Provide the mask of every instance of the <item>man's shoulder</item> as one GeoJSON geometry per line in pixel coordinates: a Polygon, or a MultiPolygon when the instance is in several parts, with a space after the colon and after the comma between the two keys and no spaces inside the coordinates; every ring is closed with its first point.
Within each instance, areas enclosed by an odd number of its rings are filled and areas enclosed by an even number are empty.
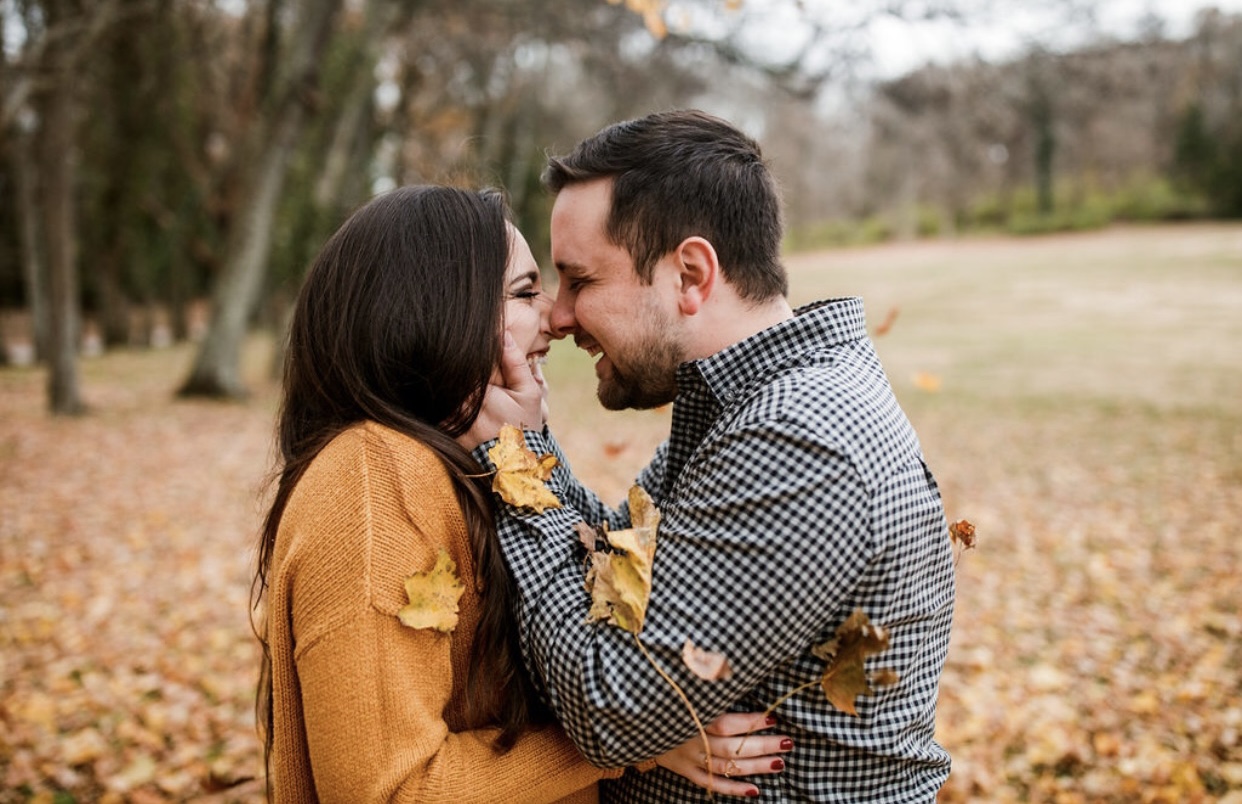
{"type": "Polygon", "coordinates": [[[843,415],[854,415],[864,418],[874,414],[876,408],[887,408],[894,399],[886,377],[873,351],[865,341],[829,347],[808,349],[795,360],[772,366],[765,372],[756,375],[736,402],[753,415],[781,417],[819,422],[827,418],[839,419],[843,415]]]}
{"type": "Polygon", "coordinates": [[[917,437],[877,361],[866,353],[858,354],[848,349],[836,348],[772,372],[752,383],[745,394],[737,400],[726,426],[731,430],[781,431],[822,444],[825,448],[848,456],[860,466],[880,473],[895,460],[903,461],[920,453],[917,437]]]}

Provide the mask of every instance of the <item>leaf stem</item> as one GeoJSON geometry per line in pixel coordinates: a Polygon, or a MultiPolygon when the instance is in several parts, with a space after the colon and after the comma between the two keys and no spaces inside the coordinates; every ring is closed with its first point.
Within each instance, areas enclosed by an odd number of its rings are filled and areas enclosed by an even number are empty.
{"type": "MultiPolygon", "coordinates": [[[[658,665],[639,638],[638,634],[634,633],[634,639],[640,650],[651,665],[669,684],[682,700],[690,714],[698,730],[703,745],[705,756],[705,764],[709,779],[709,785],[712,783],[713,774],[712,754],[706,731],[692,704],[682,689],[666,671],[658,665]]],[[[709,786],[706,792],[710,801],[712,797],[712,791],[709,786]]]]}
{"type": "MultiPolygon", "coordinates": [[[[783,703],[800,692],[821,683],[821,679],[814,679],[793,689],[780,697],[765,710],[763,714],[764,718],[768,717],[777,708],[783,703]]],[[[739,753],[744,745],[746,740],[750,735],[749,731],[738,744],[737,753],[739,753]]]]}

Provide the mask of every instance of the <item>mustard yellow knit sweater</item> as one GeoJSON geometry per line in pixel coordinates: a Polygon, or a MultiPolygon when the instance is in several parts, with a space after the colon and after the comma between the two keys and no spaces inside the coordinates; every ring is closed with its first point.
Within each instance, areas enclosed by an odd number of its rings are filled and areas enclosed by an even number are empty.
{"type": "Polygon", "coordinates": [[[276,804],[300,802],[596,802],[598,779],[620,775],[587,765],[558,727],[526,733],[509,753],[497,755],[490,746],[496,731],[467,720],[464,704],[464,684],[479,612],[473,560],[462,515],[443,466],[426,446],[374,423],[356,426],[333,440],[312,463],[292,494],[281,521],[270,572],[268,635],[272,655],[274,719],[271,787],[276,804]],[[432,567],[441,546],[453,557],[463,585],[458,625],[451,634],[407,628],[398,621],[397,612],[406,602],[404,577],[432,567]]]}

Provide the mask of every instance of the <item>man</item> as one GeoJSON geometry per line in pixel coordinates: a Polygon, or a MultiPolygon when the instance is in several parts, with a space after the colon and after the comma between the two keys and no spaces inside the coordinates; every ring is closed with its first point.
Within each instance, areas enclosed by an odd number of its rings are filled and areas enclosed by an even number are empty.
{"type": "MultiPolygon", "coordinates": [[[[670,436],[638,478],[661,512],[651,595],[641,640],[661,667],[684,689],[703,722],[725,711],[762,711],[802,684],[809,687],[778,706],[774,716],[794,742],[784,773],[758,781],[763,801],[930,802],[949,773],[949,755],[932,739],[937,688],[947,650],[954,592],[950,541],[938,491],[868,339],[860,300],[844,298],[791,311],[780,258],[781,220],[776,189],[756,143],[726,122],[699,112],[678,110],[611,126],[550,163],[544,181],[556,195],[551,221],[552,253],[561,282],[550,316],[551,329],[594,356],[600,402],[610,410],[673,404],[670,436]],[[817,683],[826,662],[813,654],[857,608],[891,632],[891,646],[866,666],[893,668],[900,680],[857,699],[857,716],[835,709],[817,683]],[[685,639],[728,658],[733,675],[715,682],[697,679],[680,660],[685,639]]],[[[686,740],[696,729],[675,691],[646,660],[630,633],[602,623],[589,624],[577,521],[628,527],[628,508],[611,511],[559,466],[547,484],[565,505],[539,514],[499,504],[498,525],[503,550],[519,586],[521,647],[533,674],[571,738],[590,761],[603,766],[633,765],[686,740]]],[[[502,422],[538,423],[540,389],[520,355],[506,351],[505,389],[492,388],[476,429],[483,438],[495,436],[502,422]]],[[[660,769],[628,773],[602,790],[605,801],[696,801],[706,795],[684,779],[660,769]]],[[[524,432],[534,453],[559,452],[546,429],[524,432]]],[[[486,463],[485,443],[474,454],[486,463]]]]}

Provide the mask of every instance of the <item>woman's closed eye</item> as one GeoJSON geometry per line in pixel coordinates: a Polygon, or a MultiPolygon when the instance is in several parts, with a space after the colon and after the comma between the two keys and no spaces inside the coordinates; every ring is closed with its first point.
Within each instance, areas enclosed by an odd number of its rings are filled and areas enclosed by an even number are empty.
{"type": "Polygon", "coordinates": [[[507,297],[511,300],[542,301],[551,302],[552,300],[550,296],[541,290],[537,290],[532,288],[513,292],[507,297]]]}

